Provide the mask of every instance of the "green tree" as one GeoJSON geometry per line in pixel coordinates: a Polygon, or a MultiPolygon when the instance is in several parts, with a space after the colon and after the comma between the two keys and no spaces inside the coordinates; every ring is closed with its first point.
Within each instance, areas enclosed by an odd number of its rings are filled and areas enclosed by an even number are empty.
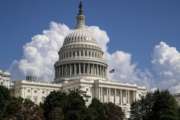
{"type": "Polygon", "coordinates": [[[107,118],[105,119],[110,120],[124,120],[124,114],[121,108],[121,107],[118,106],[112,103],[107,103],[106,102],[105,107],[107,118]]]}
{"type": "Polygon", "coordinates": [[[8,89],[2,86],[0,86],[0,119],[2,119],[2,117],[5,113],[8,102],[10,99],[10,93],[8,89]]]}
{"type": "Polygon", "coordinates": [[[39,106],[35,104],[31,101],[26,99],[18,98],[11,98],[11,99],[8,104],[6,110],[6,111],[3,117],[4,117],[4,120],[42,120],[44,119],[43,115],[43,111],[42,110],[39,106]]]}
{"type": "Polygon", "coordinates": [[[46,119],[47,120],[57,120],[55,119],[62,120],[83,120],[87,119],[87,115],[88,113],[87,108],[85,104],[85,102],[83,98],[80,94],[78,90],[74,90],[76,91],[69,91],[68,93],[60,92],[62,91],[57,91],[51,92],[49,96],[48,95],[44,103],[43,107],[44,111],[44,115],[46,119]]]}
{"type": "Polygon", "coordinates": [[[107,117],[104,104],[99,101],[98,99],[94,98],[93,98],[91,103],[88,108],[89,112],[91,115],[91,119],[94,120],[106,120],[107,117]]]}
{"type": "Polygon", "coordinates": [[[121,107],[118,106],[112,103],[105,103],[105,104],[100,102],[98,99],[94,98],[88,108],[89,112],[90,113],[92,117],[91,116],[91,120],[123,120],[124,118],[124,114],[121,108],[121,107]]]}
{"type": "Polygon", "coordinates": [[[62,120],[64,119],[64,111],[68,103],[67,98],[67,94],[63,92],[59,91],[54,91],[50,93],[46,98],[43,105],[42,106],[42,107],[44,111],[44,115],[46,120],[53,120],[52,117],[52,115],[56,114],[56,118],[62,118],[62,120]]]}
{"type": "Polygon", "coordinates": [[[49,119],[52,120],[64,120],[64,115],[63,111],[61,107],[56,107],[51,110],[53,111],[50,111],[49,115],[49,119]]]}
{"type": "Polygon", "coordinates": [[[148,93],[145,97],[138,101],[137,101],[131,105],[131,120],[177,120],[177,103],[173,96],[167,91],[160,91],[158,90],[153,93],[148,93]]]}
{"type": "Polygon", "coordinates": [[[153,102],[154,104],[153,98],[153,94],[151,93],[147,93],[146,97],[142,97],[140,100],[133,103],[132,102],[131,109],[131,119],[134,120],[149,120],[149,115],[151,114],[152,110],[153,102]]]}
{"type": "Polygon", "coordinates": [[[177,115],[178,113],[178,120],[180,120],[180,106],[178,106],[177,115]]]}
{"type": "Polygon", "coordinates": [[[82,96],[81,96],[79,91],[77,90],[73,91],[69,91],[68,97],[67,99],[68,103],[66,107],[64,108],[65,116],[65,120],[84,120],[87,116],[87,106],[86,108],[85,102],[82,96]]]}
{"type": "Polygon", "coordinates": [[[152,118],[150,119],[163,120],[177,120],[177,109],[178,109],[176,100],[175,99],[168,91],[156,91],[154,94],[154,103],[152,107],[152,111],[150,117],[152,118]]]}

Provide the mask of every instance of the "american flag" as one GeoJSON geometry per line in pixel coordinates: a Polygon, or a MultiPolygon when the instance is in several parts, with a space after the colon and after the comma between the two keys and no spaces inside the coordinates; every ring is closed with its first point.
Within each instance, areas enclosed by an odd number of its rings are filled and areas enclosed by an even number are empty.
{"type": "Polygon", "coordinates": [[[114,73],[115,71],[115,69],[112,69],[108,72],[110,73],[114,73]]]}

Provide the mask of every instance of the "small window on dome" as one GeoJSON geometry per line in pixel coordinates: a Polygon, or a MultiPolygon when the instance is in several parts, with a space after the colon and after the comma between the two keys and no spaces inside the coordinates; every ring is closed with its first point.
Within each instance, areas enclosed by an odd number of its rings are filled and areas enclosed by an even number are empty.
{"type": "Polygon", "coordinates": [[[72,57],[72,53],[70,51],[69,53],[69,57],[72,57]]]}
{"type": "Polygon", "coordinates": [[[83,50],[81,50],[81,56],[83,56],[83,50]]]}
{"type": "Polygon", "coordinates": [[[87,51],[85,51],[85,56],[87,56],[87,51]]]}
{"type": "Polygon", "coordinates": [[[73,57],[75,57],[75,51],[73,51],[73,57]]]}

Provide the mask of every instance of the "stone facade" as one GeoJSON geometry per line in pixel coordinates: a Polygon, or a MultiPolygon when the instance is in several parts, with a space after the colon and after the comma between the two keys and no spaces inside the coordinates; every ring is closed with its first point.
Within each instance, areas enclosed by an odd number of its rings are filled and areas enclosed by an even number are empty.
{"type": "Polygon", "coordinates": [[[50,92],[54,91],[61,90],[61,84],[57,84],[47,83],[39,82],[24,80],[16,80],[18,81],[14,81],[14,85],[13,90],[15,98],[16,97],[21,97],[23,98],[32,100],[34,103],[39,104],[39,103],[43,103],[45,99],[50,93],[50,92]]]}
{"type": "Polygon", "coordinates": [[[80,78],[82,79],[66,80],[57,84],[49,83],[37,82],[33,81],[23,80],[15,81],[14,84],[14,96],[16,97],[20,97],[24,98],[29,99],[36,103],[36,104],[43,103],[44,99],[48,96],[50,92],[59,90],[62,91],[67,92],[70,90],[74,90],[78,89],[86,102],[87,107],[90,104],[92,99],[95,98],[99,99],[101,102],[106,103],[111,102],[121,107],[126,114],[127,119],[130,115],[130,107],[131,103],[141,98],[141,96],[147,95],[146,94],[146,88],[131,84],[125,84],[117,82],[100,80],[96,80],[85,78],[80,78]]]}

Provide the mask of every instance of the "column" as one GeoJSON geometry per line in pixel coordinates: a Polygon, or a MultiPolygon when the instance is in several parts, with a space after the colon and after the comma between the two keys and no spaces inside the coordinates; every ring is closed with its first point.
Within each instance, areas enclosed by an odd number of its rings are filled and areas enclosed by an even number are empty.
{"type": "Polygon", "coordinates": [[[74,75],[78,74],[77,73],[76,68],[76,64],[74,64],[74,75]]]}
{"type": "Polygon", "coordinates": [[[136,91],[134,91],[134,101],[132,102],[136,101],[136,91]]]}
{"type": "Polygon", "coordinates": [[[116,104],[116,89],[114,89],[114,104],[116,104]]]}
{"type": "Polygon", "coordinates": [[[66,76],[68,76],[68,70],[69,72],[68,66],[66,63],[66,76]]]}
{"type": "Polygon", "coordinates": [[[95,75],[97,75],[97,65],[95,63],[95,75]]]}
{"type": "Polygon", "coordinates": [[[110,88],[108,88],[108,102],[110,102],[110,88]]]}
{"type": "Polygon", "coordinates": [[[130,92],[131,91],[127,90],[128,94],[128,104],[130,104],[130,92]]]}
{"type": "Polygon", "coordinates": [[[89,76],[89,63],[87,63],[87,73],[89,76]]]}
{"type": "Polygon", "coordinates": [[[120,90],[120,103],[122,106],[123,102],[122,91],[122,90],[120,90]]]}
{"type": "Polygon", "coordinates": [[[104,68],[103,72],[104,70],[104,78],[106,76],[105,67],[104,68]]]}
{"type": "Polygon", "coordinates": [[[108,102],[108,88],[106,88],[106,102],[108,102]]]}
{"type": "Polygon", "coordinates": [[[89,69],[90,67],[89,71],[90,69],[90,73],[92,76],[92,64],[89,64],[89,69]]]}
{"type": "Polygon", "coordinates": [[[103,98],[102,100],[103,96],[102,98],[103,94],[103,90],[101,86],[100,90],[101,88],[100,92],[100,96],[101,102],[103,102],[103,98]]]}
{"type": "Polygon", "coordinates": [[[58,66],[59,70],[57,74],[57,78],[58,77],[60,76],[61,68],[60,67],[62,66],[58,66]]]}
{"type": "Polygon", "coordinates": [[[62,66],[60,66],[60,76],[62,76],[62,66]]]}
{"type": "Polygon", "coordinates": [[[100,77],[100,65],[98,65],[98,74],[100,77]]]}
{"type": "Polygon", "coordinates": [[[103,65],[102,68],[102,77],[104,77],[103,65]]]}
{"type": "Polygon", "coordinates": [[[55,78],[57,78],[58,68],[56,66],[55,71],[55,78]]]}
{"type": "Polygon", "coordinates": [[[70,77],[72,74],[72,64],[69,64],[70,73],[70,77]]]}
{"type": "Polygon", "coordinates": [[[62,75],[64,78],[64,65],[62,65],[62,75]]]}
{"type": "Polygon", "coordinates": [[[93,75],[95,75],[95,64],[93,64],[93,75]]]}
{"type": "Polygon", "coordinates": [[[92,64],[92,71],[91,72],[93,76],[94,74],[94,64],[92,64]]]}
{"type": "Polygon", "coordinates": [[[128,90],[126,90],[126,101],[128,104],[128,90]]]}
{"type": "Polygon", "coordinates": [[[86,65],[87,64],[83,63],[83,74],[87,73],[86,72],[86,69],[85,71],[86,67],[86,65]]]}
{"type": "Polygon", "coordinates": [[[79,63],[79,74],[81,74],[81,63],[79,63]]]}
{"type": "Polygon", "coordinates": [[[95,64],[95,75],[97,75],[97,64],[95,64]]]}
{"type": "Polygon", "coordinates": [[[67,65],[63,66],[65,67],[65,72],[64,74],[66,77],[67,73],[67,65]]]}
{"type": "Polygon", "coordinates": [[[56,78],[59,77],[60,67],[58,65],[56,73],[56,78]]]}

